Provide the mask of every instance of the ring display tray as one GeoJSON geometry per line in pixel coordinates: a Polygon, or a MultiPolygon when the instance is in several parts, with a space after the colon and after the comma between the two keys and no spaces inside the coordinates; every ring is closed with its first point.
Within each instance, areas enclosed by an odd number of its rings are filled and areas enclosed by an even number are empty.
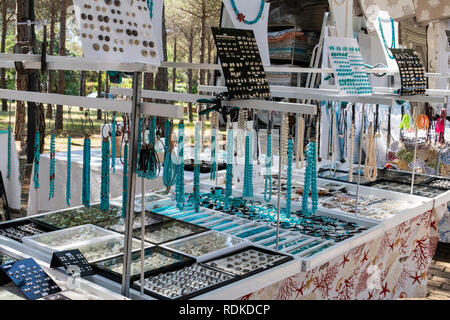
{"type": "MultiPolygon", "coordinates": [[[[109,220],[106,220],[101,222],[95,223],[95,225],[123,234],[125,233],[125,219],[120,217],[109,220]]],[[[150,212],[146,211],[145,216],[145,226],[151,226],[156,225],[170,221],[172,221],[172,219],[168,217],[150,212]]],[[[141,219],[142,217],[140,212],[135,212],[133,224],[133,230],[140,229],[141,225],[141,219]]]]}
{"type": "Polygon", "coordinates": [[[48,296],[62,291],[61,289],[47,274],[36,262],[34,259],[30,258],[7,264],[5,264],[0,267],[16,286],[18,286],[27,298],[28,299],[33,300],[48,296]]]}
{"type": "Polygon", "coordinates": [[[100,211],[100,204],[95,204],[88,208],[82,206],[75,208],[53,212],[48,214],[32,218],[33,221],[37,221],[46,225],[52,228],[63,229],[88,224],[95,224],[95,223],[111,219],[122,216],[121,207],[113,205],[110,206],[110,210],[107,212],[100,211]]]}
{"type": "MultiPolygon", "coordinates": [[[[145,227],[145,241],[155,244],[161,244],[180,239],[197,234],[208,231],[208,229],[191,224],[176,220],[172,220],[167,222],[151,226],[145,227]]],[[[133,232],[133,236],[138,239],[141,239],[141,230],[137,229],[133,232]]]]}
{"type": "Polygon", "coordinates": [[[203,264],[211,268],[232,274],[242,279],[277,266],[286,262],[293,260],[292,256],[253,246],[250,246],[218,257],[204,262],[203,264]]]}
{"type": "MultiPolygon", "coordinates": [[[[14,258],[7,255],[3,253],[0,253],[0,266],[5,264],[9,264],[13,263],[17,261],[18,260],[14,258]]],[[[0,286],[5,284],[9,282],[10,280],[10,278],[2,272],[0,272],[0,286]]]]}
{"type": "Polygon", "coordinates": [[[223,28],[214,28],[213,26],[212,31],[225,80],[228,91],[229,97],[234,100],[241,100],[259,98],[266,99],[271,97],[269,87],[257,44],[254,34],[252,30],[246,30],[223,28]]]}
{"type": "Polygon", "coordinates": [[[0,235],[1,235],[19,242],[22,242],[23,237],[31,236],[35,235],[42,234],[53,231],[56,229],[51,227],[29,219],[24,220],[8,222],[0,224],[0,235]]]}
{"type": "Polygon", "coordinates": [[[428,79],[425,75],[425,69],[416,51],[411,49],[398,49],[390,48],[389,50],[391,51],[397,63],[399,69],[401,84],[400,96],[419,95],[425,95],[426,91],[428,87],[428,79]]]}
{"type": "Polygon", "coordinates": [[[94,274],[94,270],[88,261],[78,249],[73,249],[53,253],[50,265],[51,268],[63,267],[69,275],[77,273],[82,277],[94,274]]]}
{"type": "MultiPolygon", "coordinates": [[[[144,279],[144,292],[149,295],[158,299],[165,300],[186,300],[211,291],[236,281],[240,278],[219,270],[212,269],[205,265],[196,263],[164,274],[161,273],[155,276],[144,279]]],[[[140,280],[137,280],[130,286],[136,290],[140,290],[140,280]]]]}
{"type": "MultiPolygon", "coordinates": [[[[144,250],[144,276],[147,277],[164,272],[172,271],[172,270],[192,264],[196,261],[192,258],[187,256],[161,247],[155,246],[144,250]]],[[[94,270],[99,274],[118,283],[122,283],[123,261],[123,255],[118,255],[118,256],[93,263],[94,270]]],[[[131,258],[131,270],[130,272],[131,282],[137,281],[140,277],[141,267],[141,253],[140,252],[133,252],[131,258]]]]}
{"type": "Polygon", "coordinates": [[[117,233],[105,229],[89,224],[80,226],[62,230],[54,231],[49,233],[27,237],[23,237],[23,243],[29,246],[50,254],[56,251],[60,251],[71,248],[72,249],[87,243],[88,242],[97,239],[102,239],[111,238],[117,236],[117,233]]]}
{"type": "MultiPolygon", "coordinates": [[[[200,169],[200,173],[210,173],[211,169],[211,165],[210,162],[205,161],[201,161],[200,169]]],[[[189,171],[193,172],[194,170],[194,166],[193,159],[188,159],[190,160],[185,160],[185,164],[184,167],[185,171],[189,171]]],[[[218,171],[225,170],[226,168],[226,164],[224,163],[217,163],[217,169],[218,171]]]]}

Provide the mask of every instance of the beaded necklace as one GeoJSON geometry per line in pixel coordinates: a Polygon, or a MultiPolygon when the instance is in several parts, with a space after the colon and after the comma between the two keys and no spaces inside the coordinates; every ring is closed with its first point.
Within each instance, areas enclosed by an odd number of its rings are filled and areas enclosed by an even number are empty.
{"type": "Polygon", "coordinates": [[[264,0],[261,0],[260,7],[258,14],[254,20],[248,20],[244,19],[246,18],[244,14],[239,11],[236,4],[234,0],[230,0],[230,2],[238,20],[241,22],[243,22],[250,25],[257,23],[261,17],[263,12],[265,3],[264,0]]]}
{"type": "Polygon", "coordinates": [[[195,212],[198,213],[200,208],[200,169],[201,163],[200,159],[201,139],[201,135],[202,125],[201,121],[197,121],[195,125],[194,158],[194,179],[193,183],[194,199],[195,212]]]}
{"type": "Polygon", "coordinates": [[[226,152],[227,161],[226,166],[226,178],[225,201],[225,207],[228,208],[230,207],[230,198],[232,194],[233,169],[233,160],[234,156],[233,143],[233,130],[230,124],[230,117],[228,114],[227,119],[227,129],[226,152]]]}
{"type": "Polygon", "coordinates": [[[164,160],[163,183],[166,187],[168,193],[171,187],[175,184],[176,174],[176,169],[174,166],[172,159],[171,132],[171,124],[168,118],[165,122],[165,129],[164,133],[165,133],[164,156],[164,160]]]}
{"type": "Polygon", "coordinates": [[[35,189],[38,189],[39,187],[39,172],[40,152],[40,134],[38,130],[36,130],[35,135],[34,155],[34,173],[33,180],[35,189]]]}
{"type": "MultiPolygon", "coordinates": [[[[100,209],[105,212],[109,211],[109,204],[110,182],[109,160],[110,150],[110,139],[111,131],[106,133],[102,132],[102,143],[101,150],[102,154],[101,175],[101,198],[100,209]]],[[[107,128],[107,124],[106,120],[108,115],[105,113],[105,121],[103,129],[107,128]]]]}
{"type": "Polygon", "coordinates": [[[366,155],[364,171],[364,178],[370,181],[375,181],[377,177],[377,170],[375,150],[375,145],[374,132],[372,123],[370,123],[368,128],[367,139],[367,151],[366,155]]]}
{"type": "Polygon", "coordinates": [[[247,131],[245,138],[245,160],[244,177],[243,198],[253,198],[253,165],[252,161],[253,149],[253,135],[251,131],[247,131]]]}
{"type": "Polygon", "coordinates": [[[289,126],[289,116],[286,112],[282,114],[281,135],[281,158],[282,164],[286,164],[287,162],[287,150],[288,146],[289,126]]]}
{"type": "Polygon", "coordinates": [[[248,110],[246,109],[240,109],[238,115],[238,133],[236,137],[236,150],[238,158],[245,156],[245,133],[247,128],[248,110]]]}
{"type": "Polygon", "coordinates": [[[122,218],[126,217],[127,200],[128,194],[128,147],[129,121],[127,114],[123,114],[123,125],[124,123],[121,145],[122,143],[124,144],[123,155],[123,181],[122,188],[123,186],[122,203],[122,218]]]}
{"type": "Polygon", "coordinates": [[[288,153],[287,180],[287,184],[286,189],[287,187],[286,194],[286,208],[285,210],[286,218],[289,219],[291,218],[291,202],[292,182],[292,170],[293,144],[293,140],[289,138],[288,145],[288,153]]]}
{"type": "Polygon", "coordinates": [[[147,7],[149,11],[149,16],[151,21],[153,18],[153,10],[154,0],[148,0],[146,1],[147,3],[147,7]]]}
{"type": "Polygon", "coordinates": [[[66,181],[66,204],[69,208],[70,206],[71,194],[71,131],[73,128],[73,120],[71,116],[71,107],[68,107],[68,112],[66,125],[67,139],[67,160],[66,181]]]}
{"type": "Polygon", "coordinates": [[[355,108],[355,104],[352,104],[352,122],[350,134],[350,146],[349,173],[349,182],[352,182],[353,180],[354,154],[355,134],[355,120],[356,116],[355,112],[356,112],[355,108]]]}
{"type": "Polygon", "coordinates": [[[113,174],[115,174],[116,154],[116,112],[114,112],[112,117],[111,132],[111,166],[113,174]]]}
{"type": "MultiPolygon", "coordinates": [[[[390,59],[394,60],[395,58],[390,51],[387,45],[383,30],[383,28],[380,17],[378,17],[378,21],[381,35],[383,41],[384,47],[390,59]]],[[[391,24],[392,37],[391,46],[390,48],[395,48],[395,27],[394,20],[391,16],[390,20],[391,24]]]]}
{"type": "Polygon", "coordinates": [[[175,193],[175,197],[178,209],[183,209],[184,205],[184,138],[185,132],[184,123],[181,121],[178,126],[178,158],[179,164],[177,165],[176,188],[175,193]]]}
{"type": "Polygon", "coordinates": [[[317,211],[318,203],[317,177],[316,162],[317,157],[316,144],[315,142],[309,142],[307,149],[307,165],[305,175],[304,188],[302,198],[302,213],[307,216],[311,216],[317,211]],[[308,204],[309,194],[311,190],[312,209],[311,210],[308,208],[308,204]]]}
{"type": "Polygon", "coordinates": [[[8,123],[8,140],[7,153],[8,151],[7,158],[7,179],[10,180],[11,176],[11,169],[12,161],[11,163],[12,155],[12,141],[11,143],[12,135],[11,116],[11,103],[9,100],[8,109],[9,118],[8,123]]]}
{"type": "Polygon", "coordinates": [[[213,111],[211,117],[211,161],[210,176],[210,180],[212,181],[216,180],[217,176],[217,167],[216,159],[217,137],[217,132],[219,125],[218,121],[219,123],[218,115],[216,111],[213,111]]]}
{"type": "Polygon", "coordinates": [[[304,133],[305,123],[303,115],[299,115],[298,120],[297,136],[296,155],[296,167],[299,168],[303,168],[304,166],[304,133]],[[299,159],[301,163],[299,167],[299,159]]]}
{"type": "Polygon", "coordinates": [[[272,162],[272,129],[273,123],[272,116],[272,112],[269,112],[269,121],[267,131],[267,135],[266,166],[265,179],[264,198],[265,202],[269,202],[271,201],[272,193],[271,191],[272,187],[272,176],[271,172],[272,162]]]}
{"type": "Polygon", "coordinates": [[[90,137],[93,132],[93,123],[89,115],[89,109],[85,113],[85,120],[82,120],[82,131],[84,135],[83,156],[83,163],[82,186],[82,204],[86,207],[90,207],[90,172],[91,150],[91,142],[90,137]]]}
{"type": "Polygon", "coordinates": [[[50,155],[49,176],[49,199],[50,201],[53,197],[54,199],[55,191],[55,134],[51,133],[50,150],[50,155]]]}

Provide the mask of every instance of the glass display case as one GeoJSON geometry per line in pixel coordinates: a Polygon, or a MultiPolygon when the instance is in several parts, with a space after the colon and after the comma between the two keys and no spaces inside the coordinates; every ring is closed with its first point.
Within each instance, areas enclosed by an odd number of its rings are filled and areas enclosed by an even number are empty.
{"type": "Polygon", "coordinates": [[[63,229],[82,225],[87,224],[93,224],[118,217],[120,217],[122,213],[121,211],[121,207],[113,205],[110,206],[110,210],[108,212],[104,212],[100,209],[100,205],[96,204],[88,208],[86,207],[79,207],[67,210],[54,212],[44,215],[32,218],[34,220],[47,225],[51,227],[59,229],[63,229]]]}
{"type": "MultiPolygon", "coordinates": [[[[147,241],[156,244],[162,244],[171,241],[189,236],[203,232],[208,231],[208,229],[204,228],[194,225],[175,220],[151,226],[147,226],[145,229],[145,241],[147,241]]],[[[141,229],[134,230],[133,236],[136,238],[141,239],[141,229]]]]}
{"type": "MultiPolygon", "coordinates": [[[[167,272],[191,264],[195,262],[195,260],[185,255],[162,248],[154,246],[144,250],[144,276],[147,277],[163,272],[167,272]]],[[[99,261],[94,263],[93,266],[100,274],[114,281],[121,283],[123,270],[123,255],[99,261]]],[[[140,278],[141,268],[141,252],[133,252],[131,258],[131,268],[130,274],[132,283],[140,278]]]]}
{"type": "Polygon", "coordinates": [[[80,226],[33,236],[25,237],[23,239],[24,244],[31,246],[44,252],[51,253],[55,251],[61,251],[69,247],[74,248],[87,242],[92,240],[109,238],[117,236],[117,233],[89,224],[80,226]]]}
{"type": "MultiPolygon", "coordinates": [[[[100,222],[94,224],[96,225],[122,234],[126,233],[125,232],[125,219],[120,217],[112,219],[100,222]]],[[[145,224],[146,226],[159,224],[164,222],[171,221],[171,219],[167,217],[157,214],[149,212],[145,212],[145,224]]],[[[140,212],[135,212],[133,223],[133,230],[141,228],[141,219],[142,217],[140,212]]]]}
{"type": "Polygon", "coordinates": [[[236,237],[214,231],[209,231],[211,232],[204,233],[168,243],[162,246],[195,258],[197,262],[201,262],[246,246],[249,242],[236,237]]]}

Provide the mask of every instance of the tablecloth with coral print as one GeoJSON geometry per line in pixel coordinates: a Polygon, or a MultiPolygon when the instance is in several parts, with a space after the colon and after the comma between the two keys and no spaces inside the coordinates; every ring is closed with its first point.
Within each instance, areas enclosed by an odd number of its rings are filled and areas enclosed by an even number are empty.
{"type": "Polygon", "coordinates": [[[261,299],[275,299],[279,300],[296,299],[335,299],[339,300],[358,299],[364,300],[389,299],[394,299],[406,297],[425,297],[427,288],[427,273],[438,242],[437,224],[440,218],[433,209],[386,230],[384,235],[354,248],[322,265],[307,272],[301,272],[269,286],[241,297],[240,300],[261,299]]]}

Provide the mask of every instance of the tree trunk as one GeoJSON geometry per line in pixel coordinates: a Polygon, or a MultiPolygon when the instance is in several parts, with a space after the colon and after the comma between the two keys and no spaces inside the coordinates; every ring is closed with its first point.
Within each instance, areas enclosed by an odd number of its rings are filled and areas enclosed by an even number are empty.
{"type": "MultiPolygon", "coordinates": [[[[5,53],[6,46],[7,24],[7,15],[8,1],[4,0],[2,2],[1,17],[2,15],[2,31],[1,40],[0,51],[1,53],[5,53]]],[[[3,67],[1,70],[1,87],[2,89],[6,89],[6,71],[3,67]]],[[[7,99],[2,99],[2,111],[5,112],[9,109],[8,108],[7,99]]]]}
{"type": "MultiPolygon", "coordinates": [[[[54,55],[55,45],[55,30],[57,10],[57,6],[58,2],[56,1],[51,1],[51,7],[50,28],[50,32],[49,55],[54,55]]],[[[55,75],[54,70],[48,70],[48,77],[47,92],[50,93],[54,93],[54,83],[55,75]]],[[[49,119],[52,119],[53,109],[52,111],[53,107],[51,104],[48,104],[47,107],[46,117],[49,119]]]]}
{"type": "MultiPolygon", "coordinates": [[[[212,63],[212,59],[213,43],[213,39],[210,34],[210,36],[208,38],[208,58],[207,63],[210,64],[212,63]]],[[[207,85],[212,85],[212,81],[211,80],[212,74],[210,70],[208,70],[207,73],[207,85]]]]}
{"type": "MultiPolygon", "coordinates": [[[[200,58],[199,56],[200,61],[199,61],[201,64],[205,62],[206,40],[206,34],[207,30],[206,25],[207,21],[206,2],[206,0],[202,0],[202,4],[201,23],[201,29],[200,50],[200,58]]],[[[205,80],[205,70],[200,70],[200,84],[203,85],[205,80]]]]}
{"type": "MultiPolygon", "coordinates": [[[[60,40],[59,47],[59,56],[66,56],[66,14],[67,4],[66,0],[61,0],[60,13],[60,32],[59,36],[60,40]]],[[[55,124],[56,130],[63,130],[63,106],[58,104],[56,114],[56,122],[55,124]]],[[[62,70],[58,70],[58,94],[65,94],[65,72],[62,70]]]]}
{"type": "MultiPolygon", "coordinates": [[[[172,91],[175,92],[176,92],[176,85],[177,73],[176,68],[173,68],[172,71],[172,91]]],[[[173,61],[176,62],[177,60],[177,37],[175,34],[174,38],[173,51],[173,61]]]]}
{"type": "MultiPolygon", "coordinates": [[[[100,70],[98,73],[97,94],[97,98],[101,98],[102,94],[102,73],[100,70]]],[[[102,118],[102,111],[101,109],[97,109],[97,120],[101,120],[102,118]]]]}
{"type": "MultiPolygon", "coordinates": [[[[83,97],[87,96],[86,95],[86,71],[81,71],[80,74],[80,84],[79,95],[83,97]]],[[[82,111],[83,111],[83,107],[79,107],[79,110],[82,111]]]]}
{"type": "MultiPolygon", "coordinates": [[[[155,80],[156,90],[163,91],[167,92],[169,84],[168,75],[168,68],[158,68],[158,72],[155,80]]],[[[167,61],[167,33],[165,25],[165,6],[163,6],[162,21],[162,33],[163,57],[162,61],[167,61]]],[[[164,127],[165,117],[157,117],[156,122],[162,136],[164,136],[164,127]]],[[[162,103],[166,103],[166,101],[160,100],[156,102],[162,103]]]]}
{"type": "MultiPolygon", "coordinates": [[[[25,134],[24,130],[25,118],[25,104],[21,101],[16,101],[16,111],[14,132],[16,140],[21,140],[25,134]]],[[[26,22],[27,18],[27,0],[17,0],[16,5],[17,18],[17,22],[26,22]]],[[[18,42],[27,41],[27,28],[25,25],[16,26],[16,41],[18,42]]],[[[22,91],[27,89],[27,76],[17,73],[16,74],[16,89],[22,91]]]]}

